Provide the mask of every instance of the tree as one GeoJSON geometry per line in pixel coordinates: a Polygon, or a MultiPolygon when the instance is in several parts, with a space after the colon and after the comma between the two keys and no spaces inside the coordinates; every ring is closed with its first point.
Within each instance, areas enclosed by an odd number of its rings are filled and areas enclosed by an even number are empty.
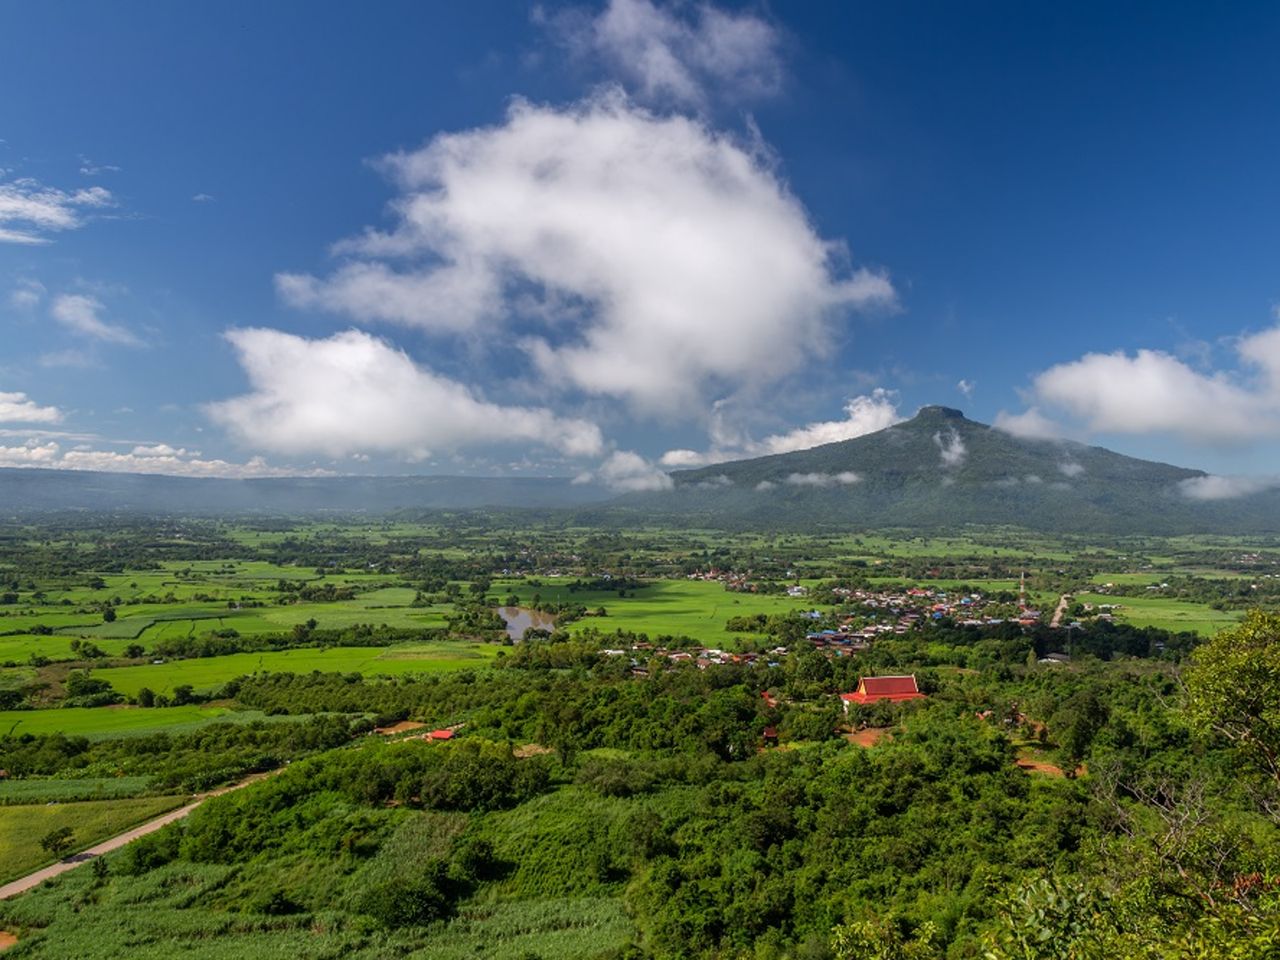
{"type": "Polygon", "coordinates": [[[1280,614],[1253,611],[1238,626],[1223,631],[1195,651],[1185,677],[1188,699],[1187,714],[1193,725],[1216,732],[1234,743],[1280,785],[1280,614]]]}
{"type": "Polygon", "coordinates": [[[115,621],[117,617],[115,609],[109,606],[103,610],[103,621],[106,623],[110,623],[115,621]]]}
{"type": "Polygon", "coordinates": [[[155,694],[149,687],[141,687],[137,694],[137,701],[140,706],[149,708],[155,706],[155,694]]]}
{"type": "Polygon", "coordinates": [[[1092,689],[1084,689],[1072,695],[1055,711],[1049,722],[1049,728],[1058,744],[1069,772],[1073,771],[1086,756],[1095,737],[1107,720],[1107,709],[1092,689]]]}
{"type": "Polygon", "coordinates": [[[64,826],[47,832],[40,840],[41,848],[51,855],[60,858],[73,846],[75,841],[74,832],[70,826],[64,826]]]}

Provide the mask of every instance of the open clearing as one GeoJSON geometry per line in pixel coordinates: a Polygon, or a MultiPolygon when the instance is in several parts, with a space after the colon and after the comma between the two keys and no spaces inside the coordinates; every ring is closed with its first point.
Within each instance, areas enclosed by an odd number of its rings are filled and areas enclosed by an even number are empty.
{"type": "MultiPolygon", "coordinates": [[[[216,705],[193,705],[144,709],[122,705],[114,707],[76,708],[60,708],[37,710],[0,711],[0,736],[12,732],[18,735],[60,733],[83,736],[94,739],[165,732],[184,732],[215,722],[247,722],[266,719],[265,715],[256,711],[233,711],[229,707],[216,705]]],[[[276,721],[288,718],[271,718],[276,721]]]]}
{"type": "Polygon", "coordinates": [[[616,590],[569,590],[570,581],[542,578],[536,586],[527,581],[496,580],[490,591],[504,598],[509,594],[516,594],[524,605],[536,594],[545,602],[581,603],[591,610],[603,605],[608,613],[605,618],[587,617],[567,626],[572,634],[590,627],[609,633],[619,629],[648,634],[652,638],[665,635],[685,635],[712,646],[726,644],[736,635],[725,631],[725,622],[732,617],[753,615],[758,613],[775,614],[809,607],[804,598],[792,598],[782,594],[756,594],[727,591],[721,583],[695,580],[664,580],[652,581],[621,598],[616,590]]]}
{"type": "Polygon", "coordinates": [[[7,882],[54,860],[40,845],[40,838],[52,830],[68,826],[74,831],[75,849],[79,850],[122,832],[134,825],[182,805],[186,797],[166,796],[134,799],[91,801],[75,803],[41,804],[0,807],[0,883],[7,882]]]}
{"type": "Polygon", "coordinates": [[[1118,605],[1114,613],[1117,619],[1138,627],[1152,626],[1172,631],[1191,631],[1207,636],[1212,636],[1239,621],[1241,617],[1240,611],[1221,611],[1204,604],[1159,597],[1133,597],[1086,593],[1076,595],[1075,600],[1084,603],[1118,605]]]}

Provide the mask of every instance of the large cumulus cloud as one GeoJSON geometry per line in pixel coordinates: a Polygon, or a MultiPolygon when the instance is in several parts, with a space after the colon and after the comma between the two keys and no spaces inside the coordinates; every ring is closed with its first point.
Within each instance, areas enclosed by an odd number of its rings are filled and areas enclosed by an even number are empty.
{"type": "Polygon", "coordinates": [[[436,137],[421,149],[388,156],[380,164],[399,189],[390,230],[372,230],[335,248],[344,261],[327,275],[283,274],[276,279],[281,295],[293,305],[335,311],[362,322],[383,321],[419,327],[438,335],[515,336],[545,384],[624,401],[633,411],[675,417],[705,417],[707,395],[778,380],[833,348],[832,319],[847,309],[893,302],[893,287],[882,273],[849,267],[842,247],[822,239],[765,154],[692,118],[649,113],[615,91],[563,108],[516,101],[500,125],[436,137]]]}

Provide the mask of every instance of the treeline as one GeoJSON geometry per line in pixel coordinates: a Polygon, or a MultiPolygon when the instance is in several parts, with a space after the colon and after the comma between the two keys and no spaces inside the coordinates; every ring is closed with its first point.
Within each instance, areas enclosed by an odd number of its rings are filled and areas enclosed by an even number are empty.
{"type": "Polygon", "coordinates": [[[342,628],[320,628],[313,619],[285,633],[253,634],[243,635],[230,628],[190,637],[173,637],[156,641],[152,648],[152,656],[177,659],[211,657],[235,653],[267,651],[306,647],[350,646],[365,647],[379,647],[401,643],[420,642],[443,638],[449,632],[442,628],[399,628],[383,625],[359,624],[342,628]]]}
{"type": "Polygon", "coordinates": [[[1252,576],[1211,578],[1182,575],[1171,575],[1153,588],[1149,585],[1137,584],[1114,584],[1101,592],[1118,597],[1154,597],[1169,598],[1207,604],[1215,609],[1224,610],[1263,607],[1270,608],[1280,605],[1280,577],[1258,573],[1252,576]]]}
{"type": "Polygon", "coordinates": [[[368,720],[337,716],[316,716],[293,722],[216,723],[191,732],[96,740],[61,734],[36,735],[22,734],[0,738],[0,766],[13,778],[73,778],[127,776],[148,776],[152,792],[204,790],[254,773],[274,769],[288,760],[342,745],[373,727],[368,720]]]}

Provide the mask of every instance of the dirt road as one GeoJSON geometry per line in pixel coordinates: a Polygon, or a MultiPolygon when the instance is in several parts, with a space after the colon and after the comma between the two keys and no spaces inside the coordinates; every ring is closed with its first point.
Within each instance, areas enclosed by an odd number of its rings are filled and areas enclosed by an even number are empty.
{"type": "Polygon", "coordinates": [[[1061,596],[1050,623],[1050,626],[1055,628],[1061,626],[1061,622],[1067,610],[1071,595],[1065,594],[1061,596]]]}
{"type": "Polygon", "coordinates": [[[21,894],[45,881],[77,867],[100,856],[118,849],[139,838],[154,832],[169,824],[186,817],[206,800],[249,785],[271,775],[271,773],[255,775],[230,786],[199,795],[188,804],[144,823],[130,830],[0,887],[0,901],[21,894]]]}

